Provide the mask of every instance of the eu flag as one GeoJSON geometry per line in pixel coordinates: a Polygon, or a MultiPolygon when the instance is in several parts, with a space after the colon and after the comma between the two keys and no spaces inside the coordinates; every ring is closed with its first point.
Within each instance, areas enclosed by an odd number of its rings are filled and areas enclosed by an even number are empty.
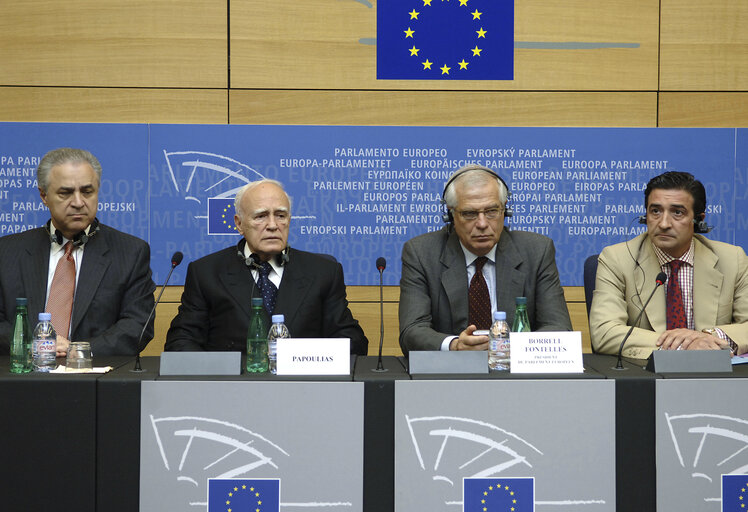
{"type": "Polygon", "coordinates": [[[377,79],[457,80],[513,80],[514,27],[514,0],[377,0],[377,79]]]}
{"type": "Polygon", "coordinates": [[[208,479],[208,512],[238,512],[242,511],[263,512],[279,512],[280,496],[280,479],[208,479]]]}
{"type": "Polygon", "coordinates": [[[463,478],[463,512],[505,512],[509,511],[520,512],[534,512],[534,478],[530,477],[523,478],[463,478]]]}
{"type": "Polygon", "coordinates": [[[748,509],[748,475],[722,475],[722,512],[746,512],[748,509]]]}
{"type": "Polygon", "coordinates": [[[235,207],[233,198],[208,198],[208,235],[236,234],[238,232],[235,225],[234,220],[235,207]]]}

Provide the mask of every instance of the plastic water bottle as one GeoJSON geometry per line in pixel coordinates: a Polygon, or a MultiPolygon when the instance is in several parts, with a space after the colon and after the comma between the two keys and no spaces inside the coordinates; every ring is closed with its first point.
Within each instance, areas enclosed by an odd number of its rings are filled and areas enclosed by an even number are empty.
{"type": "Polygon", "coordinates": [[[28,320],[27,298],[16,298],[16,313],[13,333],[10,350],[10,372],[15,373],[27,373],[31,371],[31,351],[32,335],[28,320]]]}
{"type": "Polygon", "coordinates": [[[531,332],[530,324],[527,312],[527,297],[516,297],[516,308],[511,331],[514,332],[531,332]]]}
{"type": "Polygon", "coordinates": [[[284,323],[285,319],[283,314],[272,315],[272,324],[268,333],[268,353],[269,371],[273,374],[277,374],[277,339],[290,337],[289,331],[284,323]]]}
{"type": "Polygon", "coordinates": [[[262,373],[268,371],[268,324],[262,298],[251,298],[252,310],[247,336],[246,371],[253,373],[262,373]]]}
{"type": "Polygon", "coordinates": [[[506,313],[502,311],[493,312],[493,317],[494,321],[489,330],[489,342],[488,361],[489,371],[506,371],[510,370],[510,332],[509,327],[506,321],[506,313]]]}
{"type": "Polygon", "coordinates": [[[38,317],[39,321],[34,330],[32,345],[32,352],[33,370],[37,372],[48,372],[56,368],[56,333],[51,322],[51,313],[45,312],[41,312],[38,317]]]}

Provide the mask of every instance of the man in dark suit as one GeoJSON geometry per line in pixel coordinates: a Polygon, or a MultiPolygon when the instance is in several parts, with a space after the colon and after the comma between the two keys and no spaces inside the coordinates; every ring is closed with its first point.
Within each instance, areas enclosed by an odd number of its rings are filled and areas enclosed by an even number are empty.
{"type": "Polygon", "coordinates": [[[505,311],[511,326],[515,309],[515,297],[527,296],[527,310],[532,330],[560,331],[572,329],[556,265],[554,244],[549,238],[533,233],[507,230],[503,223],[509,191],[502,179],[490,169],[476,165],[469,165],[456,171],[447,183],[443,196],[448,209],[448,225],[439,231],[425,234],[408,241],[403,248],[399,306],[400,344],[405,355],[410,350],[488,350],[488,336],[473,334],[478,329],[489,329],[492,311],[505,311]],[[480,300],[470,300],[469,295],[478,296],[480,300]]]}
{"type": "Polygon", "coordinates": [[[291,214],[291,201],[279,182],[272,180],[260,180],[247,185],[238,191],[235,201],[236,210],[235,223],[243,238],[237,246],[227,248],[194,261],[189,265],[179,311],[168,331],[165,349],[188,351],[217,350],[245,351],[252,297],[263,297],[268,314],[283,314],[292,337],[351,338],[351,354],[366,355],[369,342],[348,308],[342,265],[328,257],[289,248],[287,244],[291,214]],[[274,287],[277,291],[269,302],[267,290],[274,287]]]}
{"type": "MultiPolygon", "coordinates": [[[[41,199],[50,211],[51,220],[43,227],[0,238],[0,353],[8,353],[15,314],[15,297],[27,297],[30,324],[35,324],[39,312],[50,311],[57,334],[57,356],[65,356],[69,341],[89,341],[95,356],[108,355],[134,355],[137,351],[138,339],[154,302],[153,294],[155,286],[151,278],[149,245],[142,240],[98,223],[96,216],[101,175],[101,165],[94,155],[82,149],[61,148],[49,152],[42,159],[37,170],[37,180],[41,199]],[[67,285],[59,285],[61,275],[68,275],[67,285]]],[[[153,335],[153,320],[144,333],[144,340],[149,341],[153,335]]]]}

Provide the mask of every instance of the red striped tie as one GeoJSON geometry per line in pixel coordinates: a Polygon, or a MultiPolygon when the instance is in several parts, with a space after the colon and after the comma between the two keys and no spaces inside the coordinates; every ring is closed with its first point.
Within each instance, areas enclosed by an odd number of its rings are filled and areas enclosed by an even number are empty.
{"type": "Polygon", "coordinates": [[[52,323],[57,333],[65,338],[69,337],[70,324],[75,288],[75,282],[76,270],[75,261],[72,255],[73,245],[71,242],[67,242],[64,247],[65,252],[63,256],[59,261],[57,265],[51,286],[46,310],[51,313],[52,319],[52,323]]]}

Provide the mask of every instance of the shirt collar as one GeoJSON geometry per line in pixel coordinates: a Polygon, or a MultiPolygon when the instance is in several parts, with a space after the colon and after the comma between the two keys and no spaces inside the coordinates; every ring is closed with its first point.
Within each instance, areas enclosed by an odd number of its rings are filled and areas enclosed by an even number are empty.
{"type": "MultiPolygon", "coordinates": [[[[466,267],[468,267],[479,257],[474,254],[464,247],[461,241],[460,245],[464,254],[466,262],[466,267]]],[[[495,257],[497,245],[494,245],[492,248],[485,256],[490,261],[495,264],[495,257]]]]}
{"type": "Polygon", "coordinates": [[[670,262],[676,260],[680,260],[692,266],[693,266],[694,262],[694,251],[695,245],[692,237],[691,242],[688,250],[681,257],[677,258],[670,256],[653,244],[652,243],[652,247],[659,262],[661,267],[666,265],[670,262]]]}
{"type": "MultiPolygon", "coordinates": [[[[273,270],[280,276],[280,268],[277,262],[277,258],[273,257],[268,262],[273,270]]],[[[245,260],[250,258],[252,254],[251,250],[249,249],[248,244],[244,243],[244,254],[245,260]]]]}

